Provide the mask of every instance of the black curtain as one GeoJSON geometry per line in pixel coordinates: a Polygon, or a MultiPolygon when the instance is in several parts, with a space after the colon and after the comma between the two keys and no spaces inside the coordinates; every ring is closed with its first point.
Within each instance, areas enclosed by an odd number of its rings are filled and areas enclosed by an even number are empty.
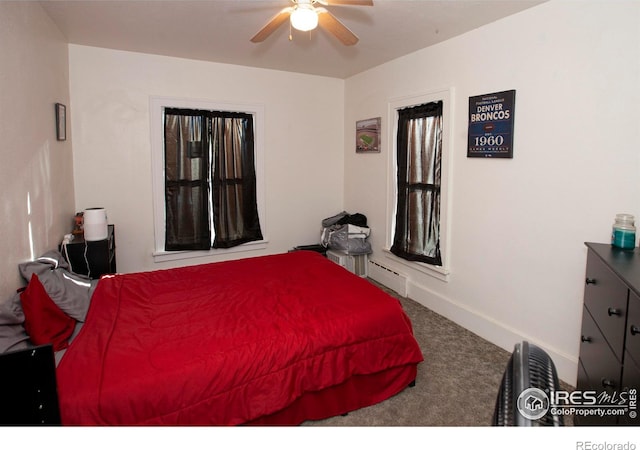
{"type": "Polygon", "coordinates": [[[177,109],[165,109],[164,139],[165,143],[165,251],[210,249],[211,237],[208,216],[209,207],[208,178],[208,127],[206,118],[201,111],[177,109]]]}
{"type": "Polygon", "coordinates": [[[398,110],[397,161],[397,203],[395,232],[391,252],[398,256],[407,260],[423,262],[434,265],[442,265],[440,249],[440,179],[442,144],[442,101],[398,110]]]}
{"type": "Polygon", "coordinates": [[[167,108],[165,112],[165,195],[166,227],[165,250],[206,250],[210,248],[229,248],[248,242],[263,239],[257,209],[253,119],[252,114],[187,109],[167,108]]]}
{"type": "Polygon", "coordinates": [[[216,113],[216,117],[212,118],[212,145],[213,165],[212,169],[213,209],[213,219],[215,232],[213,248],[228,248],[248,242],[263,239],[258,216],[256,193],[256,177],[254,155],[253,115],[244,113],[216,113]]]}

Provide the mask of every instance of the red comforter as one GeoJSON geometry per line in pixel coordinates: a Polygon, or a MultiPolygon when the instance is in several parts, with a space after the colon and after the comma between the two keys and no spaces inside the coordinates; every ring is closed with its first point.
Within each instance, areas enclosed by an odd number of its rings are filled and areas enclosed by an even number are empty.
{"type": "Polygon", "coordinates": [[[174,269],[112,276],[101,279],[93,296],[86,322],[60,362],[57,372],[60,405],[63,424],[240,424],[250,422],[283,410],[302,396],[339,385],[347,380],[408,366],[415,367],[423,357],[413,336],[410,322],[398,301],[369,283],[315,253],[302,251],[291,253],[174,269]]]}

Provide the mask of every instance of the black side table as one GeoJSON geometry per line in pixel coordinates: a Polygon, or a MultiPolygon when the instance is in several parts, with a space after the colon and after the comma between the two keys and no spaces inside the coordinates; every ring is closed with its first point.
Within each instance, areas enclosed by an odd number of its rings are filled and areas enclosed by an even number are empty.
{"type": "Polygon", "coordinates": [[[60,249],[61,253],[66,257],[71,267],[71,271],[75,273],[88,276],[92,279],[99,279],[101,275],[106,274],[116,273],[116,250],[114,225],[108,225],[108,234],[107,239],[98,241],[87,241],[81,236],[77,236],[69,243],[65,245],[61,244],[60,249]]]}

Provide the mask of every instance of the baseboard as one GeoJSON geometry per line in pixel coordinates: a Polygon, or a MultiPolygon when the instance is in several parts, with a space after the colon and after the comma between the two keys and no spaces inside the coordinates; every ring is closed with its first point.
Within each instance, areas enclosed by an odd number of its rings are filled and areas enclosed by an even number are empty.
{"type": "Polygon", "coordinates": [[[548,343],[527,335],[494,319],[453,301],[434,292],[427,288],[408,280],[408,297],[439,314],[509,352],[513,351],[515,344],[525,340],[540,347],[546,351],[552,359],[556,368],[559,379],[572,386],[576,386],[578,359],[558,350],[548,343]]]}

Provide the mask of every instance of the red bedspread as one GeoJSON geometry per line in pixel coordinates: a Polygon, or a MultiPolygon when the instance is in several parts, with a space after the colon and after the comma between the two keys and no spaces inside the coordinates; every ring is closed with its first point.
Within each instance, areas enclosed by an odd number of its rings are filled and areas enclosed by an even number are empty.
{"type": "Polygon", "coordinates": [[[306,393],[317,392],[359,377],[405,366],[414,366],[422,360],[422,354],[413,336],[409,320],[398,301],[369,283],[313,252],[302,251],[284,254],[167,270],[113,276],[101,279],[94,294],[86,322],[60,362],[57,372],[60,405],[63,424],[242,424],[273,414],[289,406],[306,393]]]}

